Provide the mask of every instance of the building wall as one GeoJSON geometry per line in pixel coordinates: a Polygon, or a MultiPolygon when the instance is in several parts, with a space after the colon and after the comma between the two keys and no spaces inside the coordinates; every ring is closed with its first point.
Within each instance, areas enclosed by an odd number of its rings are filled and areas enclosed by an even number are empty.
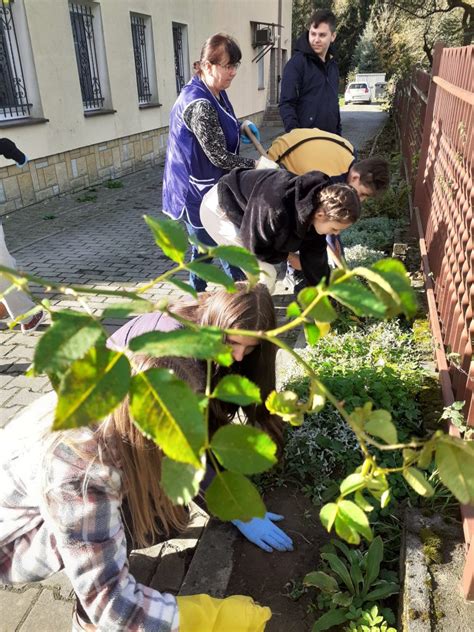
{"type": "MultiPolygon", "coordinates": [[[[92,4],[100,11],[108,81],[105,81],[106,105],[111,112],[85,116],[77,67],[67,0],[13,0],[15,20],[30,101],[33,105],[30,118],[12,121],[0,119],[0,135],[11,138],[29,157],[30,163],[21,170],[10,162],[0,157],[0,214],[67,191],[83,188],[106,179],[117,177],[163,157],[166,147],[169,112],[177,96],[176,89],[172,22],[187,25],[190,69],[199,56],[202,43],[213,32],[224,31],[236,37],[243,51],[242,65],[228,92],[238,117],[251,117],[259,123],[266,106],[269,83],[270,54],[265,57],[265,89],[258,89],[258,67],[251,60],[257,52],[252,46],[251,22],[277,23],[278,2],[272,0],[101,0],[92,4]],[[153,47],[159,104],[144,108],[139,107],[130,21],[130,11],[150,17],[153,34],[153,47]]],[[[290,49],[291,27],[291,0],[282,0],[282,48],[290,49]]]]}

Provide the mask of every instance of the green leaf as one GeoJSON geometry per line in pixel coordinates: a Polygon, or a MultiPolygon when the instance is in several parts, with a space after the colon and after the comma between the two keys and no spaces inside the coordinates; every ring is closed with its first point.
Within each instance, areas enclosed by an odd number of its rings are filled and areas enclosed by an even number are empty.
{"type": "Polygon", "coordinates": [[[149,216],[145,215],[145,220],[152,232],[156,243],[166,256],[177,263],[183,263],[185,259],[185,255],[188,248],[188,239],[184,228],[179,223],[174,220],[162,219],[156,219],[149,216]]]}
{"type": "Polygon", "coordinates": [[[226,471],[218,473],[208,488],[205,495],[206,503],[209,511],[223,521],[227,521],[238,519],[244,521],[248,521],[255,517],[264,518],[266,511],[265,506],[255,486],[246,478],[241,474],[226,471]]]}
{"type": "Polygon", "coordinates": [[[351,606],[352,602],[353,602],[354,596],[346,592],[339,592],[335,594],[334,594],[332,598],[332,602],[337,605],[348,608],[347,607],[351,606]]]}
{"type": "MultiPolygon", "coordinates": [[[[152,301],[138,299],[123,303],[118,303],[106,308],[102,313],[101,319],[110,318],[125,318],[131,315],[135,315],[153,312],[156,308],[152,301]]],[[[166,308],[166,301],[164,306],[166,308]]]]}
{"type": "Polygon", "coordinates": [[[267,398],[265,404],[270,413],[280,416],[285,421],[289,422],[291,425],[298,426],[302,424],[304,420],[304,407],[301,406],[297,394],[291,391],[283,391],[279,392],[273,391],[267,398]]]}
{"type": "Polygon", "coordinates": [[[372,601],[378,601],[386,598],[391,595],[399,593],[399,587],[397,583],[391,582],[387,582],[382,580],[379,585],[367,594],[366,599],[372,601]]]}
{"type": "Polygon", "coordinates": [[[305,323],[304,328],[306,340],[309,346],[315,346],[321,336],[320,328],[314,323],[305,323]]]}
{"type": "Polygon", "coordinates": [[[233,266],[239,268],[253,276],[258,276],[260,273],[259,265],[256,256],[244,248],[237,246],[222,245],[211,249],[211,252],[214,257],[222,259],[226,261],[233,266]]]}
{"type": "Polygon", "coordinates": [[[199,359],[212,359],[225,366],[230,366],[233,360],[231,348],[223,343],[223,332],[215,327],[203,327],[198,330],[183,328],[168,332],[152,331],[133,338],[130,342],[129,347],[131,351],[143,353],[156,357],[172,356],[177,357],[189,357],[199,359]]]}
{"type": "Polygon", "coordinates": [[[427,469],[431,463],[433,455],[434,449],[433,442],[429,441],[422,448],[419,453],[417,464],[419,468],[423,469],[427,469]]]}
{"type": "Polygon", "coordinates": [[[367,513],[369,513],[373,510],[373,506],[368,502],[364,496],[360,491],[356,491],[354,495],[354,499],[356,503],[361,509],[367,513]]]}
{"type": "Polygon", "coordinates": [[[356,590],[356,594],[360,594],[360,590],[363,586],[363,578],[359,559],[355,558],[351,558],[350,573],[356,590]]]}
{"type": "Polygon", "coordinates": [[[441,479],[444,484],[462,504],[474,504],[474,443],[465,441],[454,437],[445,436],[438,441],[436,448],[436,465],[441,479]]]}
{"type": "Polygon", "coordinates": [[[373,535],[369,525],[369,522],[367,516],[364,511],[353,502],[346,500],[342,500],[338,502],[339,514],[349,526],[361,534],[369,541],[373,540],[373,535]]]}
{"type": "Polygon", "coordinates": [[[105,342],[105,333],[99,322],[87,314],[69,310],[53,312],[53,324],[40,338],[36,346],[34,358],[35,374],[44,373],[60,373],[65,371],[71,363],[85,356],[88,350],[101,340],[105,342]]]}
{"type": "Polygon", "coordinates": [[[364,593],[366,593],[377,578],[380,571],[380,567],[383,557],[383,542],[380,536],[376,536],[370,545],[366,555],[366,570],[364,582],[364,593]]]}
{"type": "Polygon", "coordinates": [[[348,523],[345,516],[344,517],[338,514],[335,521],[335,529],[338,536],[342,539],[351,544],[359,545],[361,539],[359,533],[351,526],[348,523]]]}
{"type": "Polygon", "coordinates": [[[390,412],[383,410],[376,410],[371,413],[368,420],[365,425],[364,430],[371,435],[381,438],[386,444],[394,444],[398,442],[398,437],[396,427],[392,422],[390,412]]]}
{"type": "Polygon", "coordinates": [[[308,314],[308,316],[319,322],[332,323],[337,317],[337,313],[331,304],[330,299],[326,296],[321,296],[321,291],[314,287],[306,287],[298,293],[298,302],[303,308],[307,308],[318,296],[320,297],[316,305],[312,308],[308,314]]]}
{"type": "Polygon", "coordinates": [[[312,632],[321,632],[325,630],[329,630],[335,626],[342,624],[346,622],[346,614],[347,610],[343,609],[334,609],[322,615],[315,623],[312,628],[312,632]]]}
{"type": "Polygon", "coordinates": [[[95,422],[99,422],[116,408],[127,394],[130,383],[130,366],[126,357],[121,353],[108,350],[103,345],[89,350],[84,357],[73,362],[60,384],[58,394],[58,399],[53,427],[54,431],[91,424],[95,422]]]}
{"type": "Polygon", "coordinates": [[[197,469],[201,468],[200,456],[206,440],[206,429],[205,420],[200,405],[200,399],[197,395],[186,383],[179,379],[169,370],[162,368],[156,368],[139,373],[133,377],[130,394],[130,404],[131,412],[135,422],[142,432],[159,446],[167,456],[174,460],[191,464],[197,469]]]}
{"type": "Polygon", "coordinates": [[[385,304],[361,283],[353,278],[347,280],[338,282],[330,285],[327,292],[341,303],[350,308],[357,316],[372,316],[376,318],[385,318],[386,308],[385,304]]]}
{"type": "Polygon", "coordinates": [[[322,553],[321,558],[327,561],[329,565],[332,570],[342,581],[351,593],[355,593],[354,587],[349,571],[347,567],[337,555],[333,553],[322,553]]]}
{"type": "Polygon", "coordinates": [[[417,304],[415,292],[411,285],[411,282],[403,263],[396,259],[388,258],[377,261],[370,268],[374,270],[388,282],[398,295],[401,306],[401,310],[408,318],[412,318],[416,314],[417,308],[417,304]]]}
{"type": "Polygon", "coordinates": [[[331,576],[321,571],[314,571],[316,572],[311,572],[306,575],[303,580],[303,584],[308,586],[312,586],[316,587],[325,592],[330,593],[335,593],[339,591],[339,586],[336,580],[331,576]]]}
{"type": "Polygon", "coordinates": [[[162,460],[161,483],[164,491],[170,500],[176,505],[188,505],[194,497],[198,494],[200,483],[203,479],[205,474],[205,468],[198,469],[187,463],[178,462],[170,459],[165,456],[162,460]]]}
{"type": "Polygon", "coordinates": [[[328,532],[330,532],[336,518],[338,511],[338,507],[336,503],[328,503],[321,508],[320,513],[320,518],[321,522],[328,532]]]}
{"type": "Polygon", "coordinates": [[[430,483],[427,480],[422,472],[413,467],[406,468],[402,472],[404,478],[414,491],[420,495],[426,497],[430,497],[434,495],[434,490],[430,483]]]}
{"type": "Polygon", "coordinates": [[[228,375],[221,379],[212,393],[212,397],[242,406],[247,406],[251,404],[257,404],[261,403],[260,390],[258,386],[245,377],[233,374],[234,375],[228,375]]]}
{"type": "Polygon", "coordinates": [[[389,488],[381,494],[380,503],[382,509],[384,509],[389,504],[391,497],[389,488]]]}
{"type": "Polygon", "coordinates": [[[362,474],[358,473],[353,473],[344,479],[341,484],[340,487],[341,494],[345,496],[350,494],[365,487],[366,485],[366,479],[362,474]]]}
{"type": "Polygon", "coordinates": [[[298,304],[294,301],[287,306],[286,313],[286,315],[288,319],[294,319],[301,315],[301,310],[298,304]]]}
{"type": "Polygon", "coordinates": [[[212,264],[194,261],[187,264],[186,268],[196,274],[201,278],[209,282],[224,286],[229,291],[235,291],[236,289],[234,282],[230,276],[212,264]]]}
{"type": "Polygon", "coordinates": [[[213,436],[210,446],[221,464],[225,469],[244,474],[253,474],[265,471],[274,465],[277,461],[276,456],[276,445],[266,433],[251,426],[232,424],[220,428],[213,436]]]}
{"type": "Polygon", "coordinates": [[[195,298],[199,297],[197,292],[191,285],[173,277],[171,277],[167,279],[168,282],[173,284],[174,285],[179,289],[184,292],[190,294],[195,298]]]}

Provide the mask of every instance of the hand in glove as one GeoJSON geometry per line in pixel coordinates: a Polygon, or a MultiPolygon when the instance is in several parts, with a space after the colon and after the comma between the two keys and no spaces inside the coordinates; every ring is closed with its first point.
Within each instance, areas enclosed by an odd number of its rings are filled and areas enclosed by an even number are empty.
{"type": "Polygon", "coordinates": [[[256,162],[256,169],[279,169],[279,165],[275,162],[269,159],[264,156],[261,156],[256,162]]]}
{"type": "Polygon", "coordinates": [[[179,632],[264,632],[266,622],[271,618],[270,608],[258,606],[250,597],[238,595],[222,599],[213,598],[208,595],[202,594],[189,596],[176,597],[179,611],[179,632]]]}
{"type": "Polygon", "coordinates": [[[283,520],[283,516],[273,513],[267,512],[264,518],[254,518],[248,522],[243,522],[239,520],[233,520],[232,522],[247,539],[267,552],[271,552],[275,549],[279,551],[289,551],[293,550],[293,543],[290,537],[286,535],[284,531],[274,524],[273,521],[283,520]]]}
{"type": "Polygon", "coordinates": [[[245,144],[249,144],[252,142],[245,132],[243,128],[246,125],[254,135],[260,143],[260,133],[258,128],[253,122],[249,120],[245,120],[242,124],[240,138],[241,142],[245,144]]]}

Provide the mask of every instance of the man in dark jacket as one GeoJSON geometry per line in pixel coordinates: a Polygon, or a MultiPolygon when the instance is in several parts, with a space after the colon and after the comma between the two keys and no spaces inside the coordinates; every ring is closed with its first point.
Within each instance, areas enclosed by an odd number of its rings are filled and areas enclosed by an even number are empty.
{"type": "Polygon", "coordinates": [[[295,128],[316,128],[341,135],[341,123],[338,96],[339,74],[338,66],[329,48],[336,37],[335,29],[336,23],[335,15],[329,10],[321,9],[314,12],[309,21],[309,30],[305,31],[298,39],[295,46],[295,52],[284,68],[281,85],[280,112],[286,133],[295,128]]]}

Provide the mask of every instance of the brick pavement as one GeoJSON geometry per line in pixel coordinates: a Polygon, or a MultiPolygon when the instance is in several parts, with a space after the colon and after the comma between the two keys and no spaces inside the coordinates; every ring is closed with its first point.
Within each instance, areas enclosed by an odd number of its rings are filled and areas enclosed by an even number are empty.
{"type": "MultiPolygon", "coordinates": [[[[86,191],[44,201],[2,218],[7,243],[20,268],[54,281],[106,289],[135,289],[139,283],[160,275],[167,269],[168,261],[155,246],[150,232],[142,219],[143,214],[157,215],[161,207],[161,184],[163,165],[157,164],[123,178],[123,188],[108,189],[103,183],[86,191]]],[[[70,629],[71,587],[64,575],[58,574],[43,583],[21,587],[0,587],[0,609],[3,614],[0,620],[0,632],[35,632],[39,630],[62,632],[70,629]]],[[[46,377],[27,378],[24,374],[32,360],[35,345],[41,334],[41,329],[29,336],[8,329],[0,322],[0,429],[28,404],[51,389],[46,377]]],[[[359,148],[374,136],[385,120],[385,114],[375,110],[362,112],[360,118],[352,107],[349,112],[343,112],[344,134],[359,148]]],[[[164,295],[180,296],[178,290],[170,284],[160,283],[147,295],[156,299],[164,295]]],[[[54,306],[78,308],[76,301],[57,293],[48,293],[48,297],[54,306]]],[[[275,301],[278,316],[283,318],[289,297],[279,284],[275,301]]],[[[262,141],[265,147],[282,132],[282,128],[270,127],[262,130],[262,141]]],[[[113,297],[98,297],[88,301],[94,312],[116,301],[113,297]]],[[[159,576],[157,559],[167,557],[158,548],[151,556],[154,565],[151,578],[159,576]]],[[[189,541],[183,540],[174,545],[178,555],[189,548],[189,541]]],[[[146,556],[140,556],[136,572],[147,568],[146,556]]],[[[112,332],[122,321],[110,320],[105,323],[112,332]]],[[[245,147],[242,153],[257,158],[253,147],[245,147]]],[[[38,296],[44,296],[43,290],[33,285],[32,290],[38,296]]]]}

